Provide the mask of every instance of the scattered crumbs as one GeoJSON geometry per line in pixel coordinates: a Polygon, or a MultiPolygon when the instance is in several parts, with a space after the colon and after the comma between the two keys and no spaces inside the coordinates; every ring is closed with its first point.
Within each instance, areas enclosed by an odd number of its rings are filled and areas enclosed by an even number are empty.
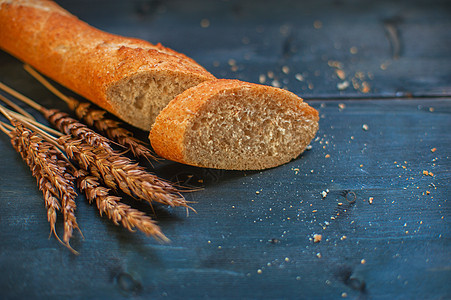
{"type": "Polygon", "coordinates": [[[271,84],[272,84],[273,87],[280,88],[281,86],[280,82],[278,80],[274,79],[271,84]]]}
{"type": "Polygon", "coordinates": [[[270,71],[268,71],[267,74],[268,78],[272,78],[270,79],[274,78],[274,72],[270,71]]]}
{"type": "Polygon", "coordinates": [[[209,244],[211,244],[211,241],[209,240],[206,242],[209,244]]]}
{"type": "Polygon", "coordinates": [[[298,74],[295,74],[295,79],[302,82],[303,80],[304,82],[304,78],[300,73],[296,73],[298,74]]]}
{"type": "Polygon", "coordinates": [[[235,66],[236,64],[236,60],[234,59],[229,59],[228,62],[229,66],[235,66]]]}
{"type": "Polygon", "coordinates": [[[313,173],[314,172],[313,168],[311,171],[310,169],[310,173],[313,173]]]}
{"type": "Polygon", "coordinates": [[[340,240],[344,241],[343,240],[347,239],[347,236],[343,235],[340,239],[340,240]]]}
{"type": "Polygon", "coordinates": [[[315,22],[314,20],[313,26],[315,29],[319,29],[322,28],[322,24],[323,25],[321,21],[320,20],[316,20],[315,22]]]}
{"type": "Polygon", "coordinates": [[[338,205],[341,206],[344,204],[341,202],[339,202],[338,205]]]}
{"type": "Polygon", "coordinates": [[[198,179],[198,183],[203,183],[205,181],[202,179],[198,179]]]}
{"type": "Polygon", "coordinates": [[[289,262],[290,261],[289,257],[285,257],[285,262],[289,262]]]}
{"type": "Polygon", "coordinates": [[[366,262],[366,260],[365,259],[361,259],[361,264],[365,264],[366,262]]]}
{"type": "Polygon", "coordinates": [[[322,235],[320,234],[314,234],[313,239],[314,243],[317,243],[321,241],[322,239],[322,235]]]}
{"type": "Polygon", "coordinates": [[[207,19],[202,19],[200,24],[202,28],[208,28],[210,25],[210,21],[207,19]]]}
{"type": "Polygon", "coordinates": [[[260,194],[260,191],[257,191],[254,193],[259,194],[260,194]]]}
{"type": "Polygon", "coordinates": [[[262,274],[262,270],[260,269],[258,269],[257,272],[257,274],[262,274]]]}
{"type": "Polygon", "coordinates": [[[298,276],[297,275],[296,280],[300,281],[298,280],[301,280],[301,278],[302,277],[298,276]]]}
{"type": "Polygon", "coordinates": [[[290,71],[289,67],[288,66],[284,66],[282,67],[282,71],[284,74],[288,74],[290,71]]]}
{"type": "Polygon", "coordinates": [[[362,168],[363,166],[363,164],[360,164],[359,167],[362,168]]]}
{"type": "Polygon", "coordinates": [[[340,90],[344,90],[348,88],[350,84],[349,81],[344,81],[340,83],[337,83],[337,88],[340,90]]]}
{"type": "Polygon", "coordinates": [[[350,139],[353,140],[354,140],[354,136],[351,136],[350,139]]]}
{"type": "Polygon", "coordinates": [[[343,70],[339,69],[336,69],[335,72],[338,78],[341,78],[339,79],[344,80],[346,78],[346,74],[343,70]]]}
{"type": "Polygon", "coordinates": [[[429,107],[429,111],[432,112],[436,111],[435,110],[434,107],[429,107]]]}
{"type": "Polygon", "coordinates": [[[263,84],[266,82],[266,78],[265,74],[260,74],[259,77],[259,81],[262,85],[263,84]]]}
{"type": "Polygon", "coordinates": [[[312,145],[308,145],[306,148],[306,150],[311,150],[312,149],[312,145]]]}
{"type": "Polygon", "coordinates": [[[326,158],[330,158],[330,154],[326,154],[325,157],[326,158]]]}
{"type": "Polygon", "coordinates": [[[321,258],[322,256],[320,252],[316,253],[317,258],[321,258]]]}
{"type": "Polygon", "coordinates": [[[313,91],[314,87],[313,83],[308,83],[308,87],[311,91],[312,89],[313,91]]]}
{"type": "Polygon", "coordinates": [[[312,210],[312,213],[316,213],[317,212],[316,208],[315,210],[312,210]]]}
{"type": "Polygon", "coordinates": [[[426,193],[428,196],[430,193],[430,191],[427,190],[426,193]]]}
{"type": "Polygon", "coordinates": [[[360,88],[360,84],[358,82],[356,78],[352,78],[352,81],[351,79],[354,89],[357,90],[360,88]]]}
{"type": "Polygon", "coordinates": [[[218,249],[222,249],[222,246],[218,246],[218,249]]]}
{"type": "Polygon", "coordinates": [[[430,176],[434,176],[434,173],[426,171],[425,169],[423,172],[423,175],[430,176]]]}
{"type": "Polygon", "coordinates": [[[338,106],[340,110],[342,110],[346,108],[346,105],[343,103],[339,103],[338,106]]]}
{"type": "Polygon", "coordinates": [[[295,173],[296,176],[299,172],[301,170],[298,168],[294,168],[292,169],[295,173]]]}
{"type": "Polygon", "coordinates": [[[386,70],[388,67],[389,64],[390,66],[390,61],[386,61],[388,62],[385,62],[380,65],[380,69],[382,70],[386,70]]]}
{"type": "Polygon", "coordinates": [[[353,54],[357,54],[358,52],[358,48],[354,46],[350,48],[350,53],[353,54]]]}
{"type": "Polygon", "coordinates": [[[329,192],[329,189],[325,189],[327,190],[321,192],[321,195],[323,199],[326,198],[329,192]]]}
{"type": "Polygon", "coordinates": [[[433,154],[437,149],[436,148],[433,148],[430,150],[433,154]]]}
{"type": "Polygon", "coordinates": [[[346,298],[348,296],[346,292],[343,292],[341,295],[342,298],[346,298]]]}
{"type": "Polygon", "coordinates": [[[328,66],[331,67],[339,69],[342,69],[343,68],[343,64],[341,62],[332,60],[329,60],[328,62],[328,66]]]}
{"type": "Polygon", "coordinates": [[[367,124],[363,124],[362,127],[363,130],[366,131],[370,128],[369,127],[367,124]]]}
{"type": "Polygon", "coordinates": [[[273,244],[277,244],[280,243],[280,239],[279,241],[277,238],[273,238],[270,240],[268,241],[273,244]]]}
{"type": "Polygon", "coordinates": [[[361,91],[364,93],[369,93],[370,91],[370,84],[368,82],[364,81],[363,83],[362,81],[361,91]]]}
{"type": "Polygon", "coordinates": [[[369,197],[369,201],[368,199],[369,204],[372,204],[374,199],[373,197],[369,197]]]}

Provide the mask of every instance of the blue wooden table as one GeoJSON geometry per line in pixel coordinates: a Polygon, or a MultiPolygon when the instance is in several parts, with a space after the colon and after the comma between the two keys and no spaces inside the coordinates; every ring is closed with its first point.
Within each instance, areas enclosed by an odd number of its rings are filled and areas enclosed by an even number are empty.
{"type": "MultiPolygon", "coordinates": [[[[162,177],[201,187],[200,191],[184,194],[198,213],[186,214],[186,210],[155,205],[155,212],[147,205],[128,199],[129,203],[155,217],[171,242],[163,245],[139,233],[132,233],[111,223],[81,196],[77,198],[77,219],[85,238],[76,234],[70,243],[80,254],[75,256],[53,238],[48,239],[49,229],[43,198],[28,168],[11,146],[7,135],[0,135],[0,299],[200,299],[446,299],[451,297],[450,225],[451,82],[451,8],[447,1],[300,1],[265,2],[259,1],[64,1],[60,4],[87,22],[106,31],[162,43],[193,58],[218,77],[233,78],[287,88],[302,97],[320,112],[320,129],[309,150],[288,164],[260,172],[235,172],[195,168],[166,161],[143,165],[162,177]]],[[[42,105],[67,110],[64,105],[25,72],[20,61],[0,51],[0,81],[39,101],[42,105]]],[[[22,106],[42,122],[47,123],[35,110],[22,106]]],[[[147,133],[134,129],[136,135],[145,139],[147,133]]],[[[60,220],[56,229],[63,232],[60,220]]]]}

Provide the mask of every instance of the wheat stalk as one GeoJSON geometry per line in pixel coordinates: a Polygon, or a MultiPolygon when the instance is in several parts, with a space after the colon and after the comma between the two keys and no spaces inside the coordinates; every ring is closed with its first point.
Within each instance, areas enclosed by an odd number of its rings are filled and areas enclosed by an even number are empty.
{"type": "Polygon", "coordinates": [[[109,152],[99,147],[94,147],[86,143],[81,139],[75,139],[70,136],[63,136],[57,140],[70,158],[78,162],[81,168],[92,173],[97,177],[101,177],[106,185],[114,189],[119,189],[130,196],[147,201],[151,204],[155,201],[166,205],[175,206],[181,206],[189,208],[186,201],[177,189],[167,182],[160,179],[157,176],[147,172],[140,166],[129,159],[114,152],[109,152]]]}
{"type": "Polygon", "coordinates": [[[43,193],[47,210],[47,214],[51,229],[59,241],[61,241],[56,233],[55,227],[56,219],[56,211],[61,210],[63,214],[64,222],[64,233],[63,240],[65,245],[74,252],[69,243],[70,239],[73,234],[73,229],[78,229],[81,234],[75,215],[76,206],[75,201],[76,194],[73,181],[76,178],[70,174],[70,165],[54,145],[46,141],[25,127],[17,120],[11,119],[14,128],[7,134],[9,135],[13,146],[30,168],[33,175],[37,180],[38,187],[43,193]],[[56,198],[56,197],[61,200],[61,205],[56,198]]]}
{"type": "Polygon", "coordinates": [[[89,144],[94,147],[101,147],[105,149],[105,151],[112,152],[113,150],[111,146],[112,141],[90,129],[85,125],[81,123],[77,120],[72,118],[66,113],[62,112],[58,110],[53,109],[51,110],[45,110],[44,116],[59,130],[67,135],[71,135],[76,138],[82,139],[89,144]]]}
{"type": "MultiPolygon", "coordinates": [[[[148,236],[152,236],[159,241],[165,242],[169,241],[152,219],[144,213],[120,202],[121,198],[116,196],[111,196],[108,189],[101,186],[97,177],[90,175],[84,170],[76,170],[74,176],[70,175],[67,170],[75,168],[64,159],[54,145],[42,140],[34,133],[27,129],[19,121],[11,120],[15,127],[9,132],[13,146],[21,155],[30,167],[33,175],[37,179],[39,188],[43,193],[47,209],[47,213],[51,228],[51,233],[54,233],[58,240],[63,243],[59,238],[55,230],[56,216],[56,211],[60,209],[59,203],[56,197],[66,197],[61,195],[61,182],[61,177],[73,182],[76,176],[78,186],[85,194],[90,204],[95,200],[101,215],[104,213],[117,225],[122,224],[122,226],[133,232],[135,227],[144,233],[148,236]],[[39,149],[39,156],[43,156],[41,152],[45,153],[45,157],[48,166],[44,169],[37,159],[35,155],[30,155],[30,150],[39,149]],[[53,170],[51,178],[56,180],[49,179],[49,173],[48,168],[53,170]],[[63,173],[56,176],[55,173],[63,173]]],[[[69,242],[72,232],[72,228],[78,228],[73,211],[75,209],[70,209],[73,204],[71,201],[61,201],[67,204],[69,213],[64,214],[70,217],[65,217],[65,243],[72,251],[77,252],[70,247],[69,242]]]]}
{"type": "Polygon", "coordinates": [[[166,242],[169,241],[152,219],[144,213],[129,206],[121,202],[121,198],[116,196],[109,195],[109,189],[106,188],[100,185],[98,177],[93,176],[89,176],[87,172],[79,169],[77,183],[80,190],[84,191],[89,203],[96,202],[97,207],[101,216],[104,212],[117,226],[120,222],[124,228],[134,232],[134,228],[136,228],[148,236],[152,236],[158,240],[166,242]]]}
{"type": "Polygon", "coordinates": [[[109,138],[115,141],[126,148],[131,150],[136,157],[143,157],[149,160],[157,160],[156,156],[145,146],[143,142],[133,137],[133,133],[121,127],[121,123],[119,122],[105,117],[106,111],[92,108],[91,104],[87,102],[82,102],[66,95],[61,92],[40,74],[29,65],[24,65],[25,70],[49,90],[66,103],[71,110],[73,110],[78,118],[84,121],[90,126],[95,128],[106,135],[109,138]]]}

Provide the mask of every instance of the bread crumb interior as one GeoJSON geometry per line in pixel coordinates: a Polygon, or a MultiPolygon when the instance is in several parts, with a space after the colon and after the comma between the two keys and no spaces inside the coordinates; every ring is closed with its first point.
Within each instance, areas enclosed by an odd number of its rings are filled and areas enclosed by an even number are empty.
{"type": "Polygon", "coordinates": [[[120,81],[108,90],[107,94],[116,110],[121,112],[120,118],[135,126],[144,130],[150,130],[151,127],[160,111],[174,98],[181,93],[187,88],[198,84],[198,82],[183,80],[181,76],[179,77],[172,74],[163,74],[143,72],[120,81]]]}
{"type": "Polygon", "coordinates": [[[304,112],[301,108],[306,103],[297,103],[297,105],[289,105],[279,100],[273,99],[271,95],[250,93],[245,90],[220,94],[199,112],[199,117],[196,118],[186,136],[186,150],[187,160],[200,165],[207,165],[211,167],[223,169],[263,169],[279,165],[295,158],[307,147],[317,130],[317,123],[313,120],[303,116],[304,112]]]}

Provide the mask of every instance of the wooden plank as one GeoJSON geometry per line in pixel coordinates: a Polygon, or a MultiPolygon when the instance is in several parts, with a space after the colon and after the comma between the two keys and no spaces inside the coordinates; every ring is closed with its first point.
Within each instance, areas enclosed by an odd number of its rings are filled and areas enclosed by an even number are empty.
{"type": "MultiPolygon", "coordinates": [[[[0,136],[0,298],[217,298],[370,298],[449,298],[450,209],[447,201],[450,194],[450,134],[451,120],[450,9],[447,1],[313,1],[309,3],[283,0],[273,3],[258,1],[103,1],[71,1],[59,0],[60,4],[84,20],[104,30],[163,43],[194,58],[217,76],[257,82],[264,73],[266,85],[274,80],[308,100],[321,114],[320,129],[312,149],[287,165],[261,172],[230,172],[194,168],[168,162],[156,164],[155,173],[169,179],[190,179],[187,183],[205,187],[202,191],[186,194],[197,212],[187,216],[184,210],[155,206],[156,219],[172,243],[163,245],[139,233],[130,233],[104,218],[81,195],[77,200],[77,218],[86,239],[76,235],[70,244],[81,254],[76,257],[53,238],[48,239],[49,228],[42,196],[27,167],[13,150],[5,134],[0,136]],[[336,84],[350,81],[349,87],[340,91],[336,84]],[[321,234],[323,240],[314,244],[313,234],[321,234]],[[361,91],[363,81],[369,84],[369,92],[361,91]],[[396,100],[396,98],[423,97],[415,100],[396,100]],[[310,100],[344,98],[336,101],[310,100]],[[362,101],[351,98],[375,99],[362,101]]],[[[50,108],[67,108],[23,71],[20,62],[0,51],[0,80],[50,108]]],[[[129,199],[132,205],[154,215],[150,206],[129,199]]],[[[43,117],[24,106],[45,124],[43,117]]],[[[56,227],[63,232],[60,216],[56,227]]],[[[147,133],[135,130],[144,140],[147,133]]]]}
{"type": "MultiPolygon", "coordinates": [[[[132,234],[99,217],[95,209],[79,196],[77,215],[85,240],[76,235],[71,244],[81,253],[75,257],[53,238],[47,239],[49,230],[42,197],[28,171],[3,134],[0,138],[0,152],[2,156],[0,167],[0,265],[4,271],[0,275],[0,291],[4,297],[84,297],[120,298],[125,296],[186,298],[340,298],[343,292],[350,297],[392,298],[401,296],[407,298],[445,298],[449,296],[449,239],[450,149],[451,99],[427,100],[332,101],[311,103],[321,114],[321,127],[312,149],[287,165],[261,172],[232,172],[205,170],[169,163],[158,165],[156,173],[167,178],[192,174],[190,184],[202,179],[204,190],[186,195],[198,212],[186,216],[184,209],[170,209],[157,206],[157,219],[166,235],[173,241],[169,244],[159,244],[139,233],[132,234]],[[321,242],[313,243],[313,234],[322,234],[321,242]],[[433,172],[433,176],[423,175],[423,171],[433,172]],[[320,193],[328,190],[324,199],[320,193]]],[[[148,206],[136,202],[135,206],[152,213],[148,206]]],[[[62,232],[60,221],[57,228],[62,232]]]]}

